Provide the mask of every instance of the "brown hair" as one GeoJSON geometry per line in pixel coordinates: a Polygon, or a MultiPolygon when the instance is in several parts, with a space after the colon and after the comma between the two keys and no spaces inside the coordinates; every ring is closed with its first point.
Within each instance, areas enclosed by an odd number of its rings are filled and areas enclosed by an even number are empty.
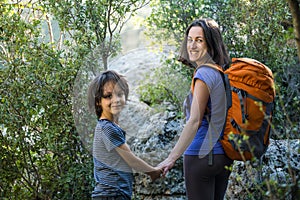
{"type": "Polygon", "coordinates": [[[112,70],[108,70],[104,72],[95,77],[93,81],[90,83],[88,91],[88,104],[90,111],[95,112],[99,119],[102,113],[102,107],[98,103],[101,99],[103,97],[103,93],[104,85],[109,82],[112,82],[116,84],[124,91],[126,100],[128,99],[129,91],[128,83],[127,82],[123,75],[121,75],[116,72],[112,70]]]}
{"type": "Polygon", "coordinates": [[[205,18],[203,19],[199,19],[195,20],[190,24],[186,30],[184,39],[181,46],[179,58],[178,60],[182,62],[184,64],[191,67],[197,67],[195,63],[189,60],[189,58],[187,50],[187,39],[190,29],[195,26],[199,26],[202,27],[207,45],[208,51],[208,53],[216,64],[223,66],[229,64],[230,60],[226,47],[223,41],[221,33],[218,25],[216,21],[212,19],[205,18]]]}

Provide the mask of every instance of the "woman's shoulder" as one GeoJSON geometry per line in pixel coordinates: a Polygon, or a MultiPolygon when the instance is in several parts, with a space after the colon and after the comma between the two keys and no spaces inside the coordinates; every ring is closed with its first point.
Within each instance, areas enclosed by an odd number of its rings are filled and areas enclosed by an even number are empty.
{"type": "Polygon", "coordinates": [[[218,68],[218,66],[216,66],[209,64],[209,65],[204,64],[200,66],[195,70],[198,72],[202,72],[204,71],[212,73],[217,73],[220,71],[216,68],[218,68]]]}
{"type": "Polygon", "coordinates": [[[206,83],[206,84],[211,90],[216,87],[219,87],[222,82],[222,78],[219,70],[213,68],[209,66],[203,66],[198,69],[194,76],[194,79],[199,79],[206,83]]]}
{"type": "Polygon", "coordinates": [[[199,67],[196,72],[194,76],[194,77],[198,78],[196,77],[219,77],[220,73],[219,70],[218,70],[214,68],[209,66],[204,65],[200,67],[199,67]]]}

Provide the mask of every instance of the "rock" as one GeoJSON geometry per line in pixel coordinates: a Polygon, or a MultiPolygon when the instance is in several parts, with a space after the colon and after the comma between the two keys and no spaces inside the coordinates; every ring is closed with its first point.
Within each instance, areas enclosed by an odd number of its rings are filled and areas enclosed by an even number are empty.
{"type": "Polygon", "coordinates": [[[138,95],[137,91],[139,87],[144,80],[149,74],[153,73],[155,68],[161,67],[161,59],[163,55],[168,53],[159,52],[157,49],[151,48],[137,48],[118,56],[110,61],[108,68],[116,71],[124,75],[128,81],[130,88],[130,94],[129,99],[137,100],[138,95]]]}
{"type": "Polygon", "coordinates": [[[272,199],[292,199],[291,195],[284,196],[280,196],[277,190],[282,187],[284,188],[287,185],[293,184],[293,180],[297,175],[299,180],[300,163],[299,146],[299,140],[272,140],[271,138],[269,147],[266,153],[262,158],[262,167],[258,166],[254,166],[249,162],[243,162],[235,161],[229,182],[227,193],[226,195],[228,199],[244,199],[249,198],[249,193],[251,193],[254,199],[261,199],[267,196],[263,196],[262,191],[266,192],[269,190],[261,185],[262,181],[264,181],[271,185],[271,189],[276,191],[273,195],[272,199]],[[276,183],[274,187],[274,182],[276,183]]]}

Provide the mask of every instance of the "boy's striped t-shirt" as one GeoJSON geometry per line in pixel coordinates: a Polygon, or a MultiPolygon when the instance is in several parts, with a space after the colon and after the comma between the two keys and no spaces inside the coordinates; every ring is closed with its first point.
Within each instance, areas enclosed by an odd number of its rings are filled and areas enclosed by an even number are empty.
{"type": "Polygon", "coordinates": [[[115,148],[125,143],[125,131],[123,130],[117,125],[109,120],[102,119],[98,121],[95,131],[93,145],[94,174],[94,176],[96,183],[94,190],[91,197],[104,196],[115,196],[120,195],[124,196],[124,199],[131,199],[132,193],[133,178],[132,169],[128,165],[117,152],[115,148]]]}

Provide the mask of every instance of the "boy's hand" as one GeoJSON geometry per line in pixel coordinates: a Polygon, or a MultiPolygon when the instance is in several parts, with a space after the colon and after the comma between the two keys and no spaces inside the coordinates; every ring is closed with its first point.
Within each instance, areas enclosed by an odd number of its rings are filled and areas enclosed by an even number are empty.
{"type": "Polygon", "coordinates": [[[161,168],[157,167],[153,168],[156,170],[150,172],[146,172],[147,175],[149,175],[152,181],[152,182],[156,180],[157,178],[161,178],[160,177],[163,172],[161,168]]]}

